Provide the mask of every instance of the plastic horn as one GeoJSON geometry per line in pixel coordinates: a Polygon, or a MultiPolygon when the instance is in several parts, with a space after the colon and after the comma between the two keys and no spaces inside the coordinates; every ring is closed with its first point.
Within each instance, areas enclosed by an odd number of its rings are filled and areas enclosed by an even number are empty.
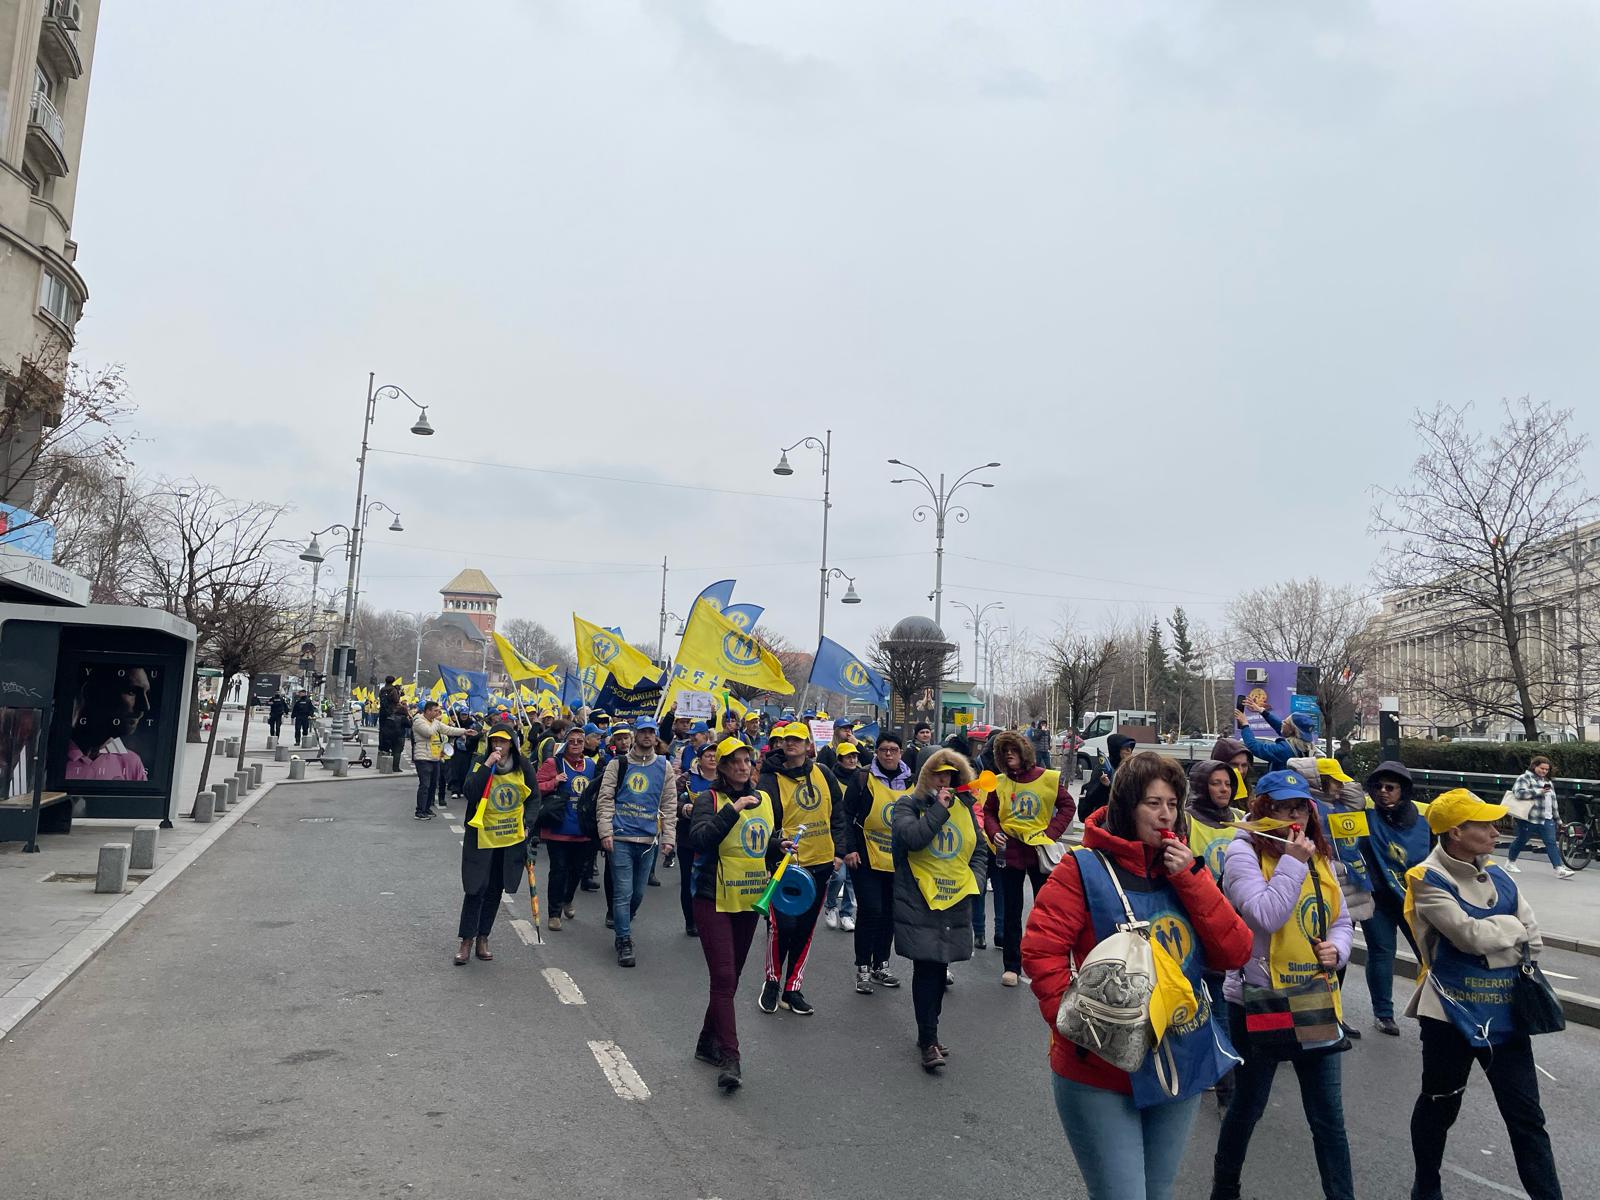
{"type": "MultiPolygon", "coordinates": [[[[768,884],[753,908],[764,916],[769,915],[770,905],[780,879],[784,872],[793,862],[794,854],[792,851],[785,854],[774,871],[768,884]]],[[[805,833],[806,827],[803,823],[798,829],[793,840],[798,845],[805,833]]]]}

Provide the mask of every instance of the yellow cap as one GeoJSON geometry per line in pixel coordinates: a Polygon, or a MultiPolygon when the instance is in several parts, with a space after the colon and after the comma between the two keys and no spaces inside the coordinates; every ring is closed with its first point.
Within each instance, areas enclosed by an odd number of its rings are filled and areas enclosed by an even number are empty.
{"type": "Polygon", "coordinates": [[[1330,758],[1317,758],[1316,763],[1319,775],[1333,779],[1341,783],[1348,783],[1353,782],[1352,778],[1346,774],[1336,759],[1330,758]]]}
{"type": "Polygon", "coordinates": [[[1427,820],[1432,833],[1440,834],[1467,822],[1493,822],[1505,816],[1508,810],[1505,806],[1487,803],[1465,788],[1457,788],[1446,792],[1434,799],[1427,809],[1427,820]]]}
{"type": "Polygon", "coordinates": [[[774,732],[774,737],[792,737],[807,740],[811,740],[811,732],[807,725],[799,721],[794,721],[781,727],[774,732]]]}
{"type": "Polygon", "coordinates": [[[751,747],[739,738],[729,737],[724,739],[718,744],[716,749],[718,760],[728,757],[739,750],[750,751],[751,747]]]}
{"type": "Polygon", "coordinates": [[[488,738],[491,740],[498,738],[508,740],[512,740],[512,735],[508,730],[498,729],[488,733],[488,738]]]}

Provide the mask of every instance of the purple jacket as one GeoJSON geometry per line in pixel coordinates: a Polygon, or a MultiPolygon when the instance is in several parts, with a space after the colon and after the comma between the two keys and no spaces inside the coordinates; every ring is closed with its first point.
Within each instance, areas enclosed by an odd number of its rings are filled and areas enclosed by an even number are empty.
{"type": "MultiPolygon", "coordinates": [[[[1226,1001],[1242,1004],[1243,982],[1258,986],[1270,986],[1265,967],[1271,936],[1290,920],[1310,866],[1289,855],[1281,856],[1270,880],[1264,878],[1250,834],[1240,831],[1225,849],[1222,885],[1224,895],[1255,936],[1250,960],[1242,970],[1227,972],[1223,988],[1226,1001]]],[[[1332,896],[1340,898],[1340,908],[1328,938],[1337,947],[1340,967],[1349,960],[1353,934],[1352,921],[1335,884],[1332,896]]]]}

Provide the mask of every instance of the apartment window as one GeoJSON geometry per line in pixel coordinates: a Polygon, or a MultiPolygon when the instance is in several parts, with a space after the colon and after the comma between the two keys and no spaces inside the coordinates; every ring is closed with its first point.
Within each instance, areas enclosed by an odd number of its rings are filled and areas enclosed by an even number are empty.
{"type": "Polygon", "coordinates": [[[74,327],[79,317],[79,302],[65,281],[47,268],[42,272],[41,291],[39,305],[69,327],[74,327]]]}
{"type": "Polygon", "coordinates": [[[53,84],[50,78],[41,67],[36,64],[36,84],[35,91],[53,101],[55,97],[53,84]]]}

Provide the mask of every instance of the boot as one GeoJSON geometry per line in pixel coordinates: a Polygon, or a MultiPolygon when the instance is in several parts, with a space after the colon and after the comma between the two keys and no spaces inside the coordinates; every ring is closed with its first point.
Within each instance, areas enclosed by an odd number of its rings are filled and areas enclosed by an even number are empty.
{"type": "Polygon", "coordinates": [[[717,1081],[717,1087],[728,1095],[742,1087],[742,1081],[740,1060],[736,1058],[728,1058],[722,1062],[717,1081]]]}
{"type": "Polygon", "coordinates": [[[635,953],[632,938],[618,940],[616,947],[618,965],[627,968],[633,968],[636,964],[635,953]]]}

